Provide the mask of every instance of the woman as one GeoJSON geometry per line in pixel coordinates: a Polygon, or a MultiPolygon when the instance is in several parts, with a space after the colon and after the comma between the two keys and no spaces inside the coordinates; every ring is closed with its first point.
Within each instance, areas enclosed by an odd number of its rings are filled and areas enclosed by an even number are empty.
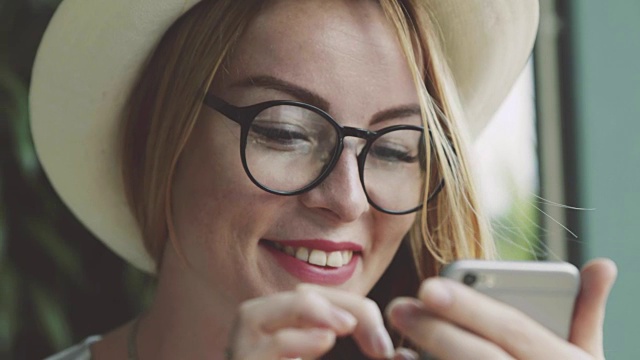
{"type": "Polygon", "coordinates": [[[402,345],[426,351],[442,359],[481,358],[602,358],[601,331],[604,303],[615,273],[613,265],[602,260],[587,267],[569,342],[559,339],[524,315],[456,284],[433,278],[443,263],[459,258],[489,258],[494,250],[478,208],[466,161],[464,143],[483,126],[510,86],[528,56],[537,24],[537,3],[533,1],[272,1],[66,1],[56,13],[39,51],[31,93],[34,137],[42,163],[55,187],[79,218],[107,244],[136,266],[157,273],[158,285],[153,303],[143,315],[103,337],[94,337],[57,358],[203,359],[358,358],[416,357],[402,345]],[[442,30],[445,42],[439,46],[438,29],[442,30]]]}

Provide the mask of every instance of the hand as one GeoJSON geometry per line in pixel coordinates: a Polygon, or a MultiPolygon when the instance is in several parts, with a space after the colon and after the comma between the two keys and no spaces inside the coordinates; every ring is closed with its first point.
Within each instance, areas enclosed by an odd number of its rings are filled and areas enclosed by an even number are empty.
{"type": "Polygon", "coordinates": [[[344,291],[305,284],[299,286],[293,291],[279,293],[247,301],[241,305],[230,339],[230,353],[233,360],[300,358],[317,358],[328,352],[334,345],[336,336],[352,335],[363,353],[372,358],[388,358],[394,355],[393,345],[384,325],[382,316],[378,307],[372,300],[344,291]]]}
{"type": "Polygon", "coordinates": [[[387,307],[387,315],[392,325],[418,345],[439,359],[604,359],[602,343],[602,330],[606,301],[616,276],[616,266],[611,260],[599,259],[588,263],[582,270],[582,287],[576,302],[569,341],[560,338],[519,311],[451,280],[434,278],[426,280],[421,287],[417,299],[399,297],[387,307]]]}

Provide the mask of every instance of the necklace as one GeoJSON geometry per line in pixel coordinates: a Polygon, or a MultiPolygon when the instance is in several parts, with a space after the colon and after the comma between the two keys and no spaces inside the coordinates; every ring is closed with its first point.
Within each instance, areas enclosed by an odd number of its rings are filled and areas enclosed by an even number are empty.
{"type": "Polygon", "coordinates": [[[138,355],[137,346],[136,342],[137,338],[138,329],[140,321],[140,315],[134,321],[129,332],[128,337],[127,345],[128,351],[128,360],[138,360],[138,355]]]}

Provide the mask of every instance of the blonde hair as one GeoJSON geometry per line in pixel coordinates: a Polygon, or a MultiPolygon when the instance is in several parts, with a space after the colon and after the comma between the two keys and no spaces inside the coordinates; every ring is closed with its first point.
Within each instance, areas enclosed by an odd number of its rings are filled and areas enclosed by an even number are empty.
{"type": "MultiPolygon", "coordinates": [[[[200,2],[169,29],[149,61],[134,89],[124,116],[123,173],[127,196],[141,228],[146,249],[159,268],[167,237],[179,249],[173,230],[171,215],[171,192],[172,180],[179,157],[190,135],[202,106],[202,101],[214,77],[248,25],[265,2],[257,0],[213,0],[200,2]]],[[[411,229],[408,238],[370,295],[382,304],[395,296],[415,293],[420,280],[437,273],[442,264],[461,258],[490,258],[494,252],[485,219],[478,213],[478,203],[466,160],[464,145],[458,126],[462,119],[458,96],[425,1],[411,0],[380,0],[381,7],[392,24],[411,71],[419,97],[424,125],[430,134],[425,145],[426,159],[432,159],[427,171],[425,189],[433,188],[434,173],[444,180],[445,186],[435,200],[427,205],[425,192],[424,206],[411,229]]]]}
{"type": "Polygon", "coordinates": [[[249,22],[259,10],[262,0],[223,1],[202,1],[175,22],[165,34],[133,89],[124,113],[123,126],[123,179],[127,198],[141,230],[145,248],[159,268],[167,237],[175,242],[171,217],[171,188],[173,176],[179,157],[191,133],[202,106],[204,96],[214,76],[249,22]]]}
{"type": "Polygon", "coordinates": [[[410,233],[410,241],[415,263],[420,278],[436,274],[442,265],[457,259],[468,258],[492,258],[495,254],[494,244],[490,236],[488,222],[480,213],[474,183],[466,159],[466,150],[459,126],[464,118],[456,89],[437,36],[436,27],[430,16],[427,2],[418,0],[381,0],[382,9],[393,25],[412,74],[419,98],[424,126],[430,133],[431,146],[426,145],[427,159],[435,159],[427,170],[427,188],[431,188],[429,171],[436,171],[446,184],[442,191],[435,199],[435,203],[427,205],[426,194],[420,214],[410,233]]]}

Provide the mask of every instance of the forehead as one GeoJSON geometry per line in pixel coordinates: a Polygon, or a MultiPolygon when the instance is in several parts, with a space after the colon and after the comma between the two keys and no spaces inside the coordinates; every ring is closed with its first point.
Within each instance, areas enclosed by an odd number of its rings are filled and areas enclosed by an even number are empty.
{"type": "Polygon", "coordinates": [[[349,99],[352,107],[355,102],[376,111],[384,107],[416,102],[415,87],[411,79],[410,72],[391,23],[387,20],[378,3],[374,1],[313,0],[309,1],[283,0],[269,3],[254,20],[245,32],[229,60],[223,83],[237,81],[244,77],[264,75],[274,76],[307,88],[329,100],[333,108],[339,107],[342,99],[349,99]]]}

